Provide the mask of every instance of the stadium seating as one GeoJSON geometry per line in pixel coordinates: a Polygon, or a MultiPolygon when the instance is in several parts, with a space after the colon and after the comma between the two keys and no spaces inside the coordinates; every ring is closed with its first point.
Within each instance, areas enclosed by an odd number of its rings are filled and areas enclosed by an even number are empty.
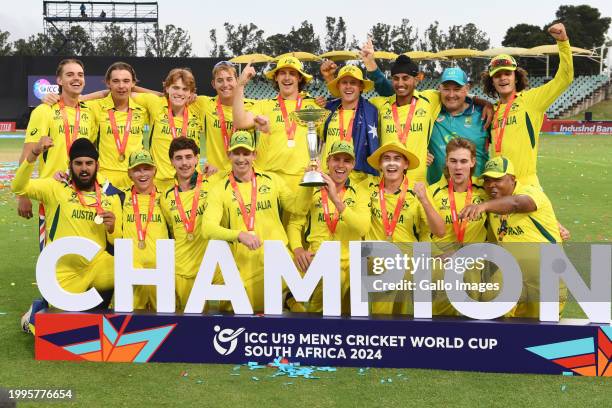
{"type": "MultiPolygon", "coordinates": [[[[588,76],[577,76],[571,85],[550,107],[547,112],[548,118],[558,118],[562,113],[591,95],[591,94],[609,81],[608,77],[604,75],[592,75],[588,76]]],[[[266,98],[274,98],[277,92],[269,81],[260,80],[250,81],[245,90],[245,94],[247,98],[259,99],[266,98]]],[[[331,97],[326,85],[323,81],[315,79],[309,85],[306,90],[311,96],[320,96],[331,97]]],[[[436,88],[438,83],[438,78],[426,78],[416,87],[420,90],[436,88]]],[[[534,87],[541,86],[550,79],[542,77],[529,77],[530,87],[534,87]]],[[[481,97],[489,99],[484,93],[480,84],[475,84],[471,90],[471,94],[481,97]]],[[[374,90],[363,95],[368,98],[378,95],[374,90]]]]}

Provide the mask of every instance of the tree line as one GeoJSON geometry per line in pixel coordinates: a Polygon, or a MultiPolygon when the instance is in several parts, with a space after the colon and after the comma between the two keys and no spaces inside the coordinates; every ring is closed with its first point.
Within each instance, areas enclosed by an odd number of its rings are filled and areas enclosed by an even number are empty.
{"type": "MultiPolygon", "coordinates": [[[[273,56],[293,51],[302,51],[318,54],[333,50],[357,50],[364,39],[357,40],[354,35],[350,35],[347,24],[343,17],[329,17],[325,18],[325,31],[322,37],[318,36],[311,22],[305,20],[285,33],[267,34],[254,23],[242,24],[223,23],[222,31],[225,41],[220,40],[221,31],[216,28],[209,29],[210,57],[224,58],[253,53],[262,53],[273,56]]],[[[53,32],[48,35],[40,33],[12,42],[8,41],[9,33],[0,30],[0,55],[70,55],[137,56],[135,36],[131,29],[110,24],[96,41],[92,40],[86,30],[79,26],[73,26],[68,33],[53,32]]],[[[375,49],[400,53],[416,50],[435,52],[453,48],[469,48],[479,50],[490,48],[490,37],[474,23],[451,26],[445,29],[435,20],[421,33],[406,17],[397,25],[379,23],[373,24],[368,33],[373,41],[375,49]]],[[[585,5],[573,6],[560,6],[551,22],[540,27],[521,23],[507,29],[502,45],[529,48],[539,45],[554,43],[546,31],[551,24],[559,21],[565,24],[573,46],[589,49],[603,45],[611,21],[610,17],[602,17],[598,9],[585,5]]],[[[170,24],[145,31],[145,57],[194,57],[190,35],[185,29],[170,24]]],[[[483,70],[487,61],[479,59],[464,59],[456,62],[473,77],[483,70]]],[[[576,74],[598,73],[598,63],[580,57],[575,62],[576,74]]],[[[518,61],[531,72],[542,74],[544,70],[543,62],[528,58],[523,58],[518,61]]],[[[447,61],[429,61],[422,64],[423,70],[429,75],[452,63],[447,61]]]]}

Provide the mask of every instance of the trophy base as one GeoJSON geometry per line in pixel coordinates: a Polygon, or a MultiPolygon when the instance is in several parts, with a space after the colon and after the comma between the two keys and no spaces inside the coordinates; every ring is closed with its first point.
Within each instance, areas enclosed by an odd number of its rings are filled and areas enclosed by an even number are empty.
{"type": "Polygon", "coordinates": [[[300,186],[309,187],[319,187],[324,186],[327,184],[323,179],[320,173],[316,171],[310,171],[305,174],[301,183],[300,182],[300,186]]]}

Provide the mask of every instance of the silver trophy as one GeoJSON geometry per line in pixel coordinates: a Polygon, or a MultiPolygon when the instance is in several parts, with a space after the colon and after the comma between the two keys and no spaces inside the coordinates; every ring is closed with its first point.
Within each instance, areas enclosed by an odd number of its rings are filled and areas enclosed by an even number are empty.
{"type": "Polygon", "coordinates": [[[297,124],[307,127],[307,142],[310,159],[309,168],[310,170],[306,172],[300,185],[307,187],[315,187],[324,186],[327,184],[323,179],[321,175],[317,170],[317,160],[320,155],[320,147],[317,135],[316,128],[329,115],[329,111],[322,109],[305,109],[303,110],[295,111],[291,113],[291,117],[297,124]]]}

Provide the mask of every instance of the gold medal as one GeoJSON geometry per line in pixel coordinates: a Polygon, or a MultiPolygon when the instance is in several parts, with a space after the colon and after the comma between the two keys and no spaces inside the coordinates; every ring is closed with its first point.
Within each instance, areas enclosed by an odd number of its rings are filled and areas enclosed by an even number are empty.
{"type": "Polygon", "coordinates": [[[104,219],[100,215],[96,215],[94,218],[94,223],[99,225],[103,223],[104,219]]]}
{"type": "Polygon", "coordinates": [[[194,235],[192,233],[188,233],[186,237],[188,241],[193,241],[194,239],[194,235]]]}
{"type": "Polygon", "coordinates": [[[118,158],[119,161],[121,162],[125,161],[125,156],[124,154],[120,154],[118,158]]]}
{"type": "Polygon", "coordinates": [[[144,240],[139,240],[138,243],[138,248],[142,250],[145,249],[146,245],[144,240]]]}
{"type": "Polygon", "coordinates": [[[388,235],[386,238],[387,242],[393,242],[393,237],[392,235],[388,235]]]}
{"type": "Polygon", "coordinates": [[[287,146],[290,148],[294,148],[295,146],[295,140],[291,139],[290,138],[287,142],[287,146]]]}

